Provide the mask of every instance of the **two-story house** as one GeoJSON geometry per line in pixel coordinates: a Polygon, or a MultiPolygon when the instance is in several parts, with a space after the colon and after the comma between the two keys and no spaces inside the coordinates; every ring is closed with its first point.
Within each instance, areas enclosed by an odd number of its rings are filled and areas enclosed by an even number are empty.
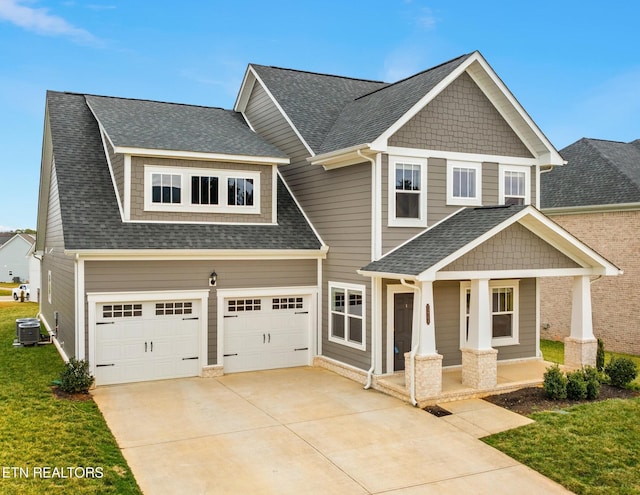
{"type": "Polygon", "coordinates": [[[315,364],[329,368],[376,387],[376,378],[406,372],[406,390],[414,401],[440,395],[443,367],[461,367],[464,386],[488,391],[497,385],[497,361],[539,359],[539,278],[551,276],[573,277],[573,324],[567,344],[568,362],[578,365],[596,358],[591,322],[589,276],[618,274],[618,268],[538,212],[540,174],[564,161],[481,55],[475,51],[393,84],[255,65],[248,67],[233,111],[184,105],[64,93],[48,93],[40,197],[38,249],[43,253],[43,317],[65,354],[88,359],[99,384],[315,364]]]}

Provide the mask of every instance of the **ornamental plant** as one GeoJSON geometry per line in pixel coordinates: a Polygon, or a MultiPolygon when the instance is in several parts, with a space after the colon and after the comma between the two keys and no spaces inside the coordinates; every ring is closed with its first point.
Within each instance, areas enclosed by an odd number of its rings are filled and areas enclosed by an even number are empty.
{"type": "Polygon", "coordinates": [[[638,376],[638,371],[636,363],[630,359],[622,357],[617,358],[613,356],[605,368],[605,372],[609,378],[612,386],[623,388],[632,382],[638,376]]]}
{"type": "Polygon", "coordinates": [[[587,396],[587,382],[585,379],[585,375],[583,370],[575,370],[575,371],[567,373],[566,395],[568,399],[575,400],[584,400],[587,396]]]}
{"type": "Polygon", "coordinates": [[[564,399],[567,397],[567,379],[556,363],[555,365],[550,367],[545,371],[544,376],[543,388],[546,395],[550,398],[555,400],[564,399]]]}
{"type": "Polygon", "coordinates": [[[65,366],[65,367],[61,373],[58,384],[61,390],[68,393],[87,393],[94,381],[94,377],[89,374],[89,365],[88,361],[82,360],[76,360],[73,356],[65,366]]]}

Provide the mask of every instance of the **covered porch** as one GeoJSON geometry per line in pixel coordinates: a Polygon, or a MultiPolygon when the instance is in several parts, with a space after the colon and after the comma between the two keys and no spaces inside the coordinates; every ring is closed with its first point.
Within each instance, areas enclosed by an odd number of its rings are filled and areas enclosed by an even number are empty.
{"type": "Polygon", "coordinates": [[[618,268],[555,224],[531,206],[467,208],[461,211],[359,271],[372,278],[374,305],[379,305],[387,316],[374,323],[372,330],[374,387],[419,405],[465,398],[479,397],[541,383],[548,363],[543,363],[540,351],[539,278],[551,276],[572,277],[573,283],[571,336],[565,342],[565,362],[568,367],[594,366],[597,346],[591,322],[591,283],[602,275],[619,275],[618,268]],[[404,300],[405,314],[404,320],[388,316],[401,311],[389,292],[403,292],[413,297],[404,300]],[[401,332],[406,334],[404,347],[399,349],[397,335],[401,332]],[[391,360],[391,348],[396,351],[391,360]]]}

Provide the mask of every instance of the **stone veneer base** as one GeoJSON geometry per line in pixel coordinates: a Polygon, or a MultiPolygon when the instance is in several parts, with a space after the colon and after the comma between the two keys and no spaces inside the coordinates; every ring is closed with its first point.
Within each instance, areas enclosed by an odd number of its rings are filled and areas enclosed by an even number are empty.
{"type": "Polygon", "coordinates": [[[595,367],[596,363],[597,345],[597,339],[588,339],[582,340],[568,337],[565,338],[564,359],[565,366],[572,368],[580,368],[584,366],[590,366],[595,367]]]}
{"type": "Polygon", "coordinates": [[[411,394],[412,371],[415,372],[415,397],[417,401],[423,400],[441,395],[442,391],[442,364],[443,356],[438,354],[430,355],[415,355],[415,371],[411,359],[411,353],[405,353],[405,387],[408,393],[411,394]]]}
{"type": "Polygon", "coordinates": [[[479,350],[473,349],[462,349],[462,384],[479,390],[495,388],[497,384],[497,357],[498,351],[494,349],[479,350]]]}
{"type": "Polygon", "coordinates": [[[212,378],[219,377],[224,375],[223,366],[219,365],[213,365],[209,366],[203,367],[201,374],[201,377],[208,378],[212,378]]]}

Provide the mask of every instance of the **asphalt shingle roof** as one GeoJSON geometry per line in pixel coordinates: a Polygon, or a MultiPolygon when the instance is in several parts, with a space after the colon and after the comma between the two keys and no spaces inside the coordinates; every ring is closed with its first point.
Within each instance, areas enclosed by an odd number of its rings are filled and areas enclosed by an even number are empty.
{"type": "Polygon", "coordinates": [[[86,103],[84,95],[55,92],[47,92],[47,100],[65,244],[65,249],[76,250],[131,249],[304,249],[315,250],[320,248],[321,244],[281,180],[278,181],[277,225],[125,223],[121,220],[114,189],[100,137],[98,125],[86,103]]]}
{"type": "Polygon", "coordinates": [[[362,268],[363,271],[409,275],[417,276],[460,249],[527,207],[528,206],[497,206],[470,208],[464,209],[428,230],[401,247],[377,261],[373,262],[362,268]]]}
{"type": "Polygon", "coordinates": [[[230,154],[235,155],[287,158],[282,151],[262,139],[248,127],[241,114],[225,109],[189,105],[101,96],[87,95],[86,99],[115,146],[140,148],[230,154]]]}
{"type": "Polygon", "coordinates": [[[389,85],[383,82],[366,80],[273,67],[251,64],[253,68],[308,144],[315,151],[320,149],[322,142],[337,118],[347,105],[358,97],[389,85]]]}
{"type": "Polygon", "coordinates": [[[392,84],[383,82],[363,80],[256,65],[251,65],[307,143],[317,155],[371,142],[378,137],[406,113],[415,104],[470,56],[467,54],[392,84]]]}
{"type": "Polygon", "coordinates": [[[595,205],[619,204],[640,202],[640,140],[627,143],[584,138],[559,151],[568,164],[554,168],[552,172],[542,175],[541,186],[541,208],[573,207],[595,205]]]}

